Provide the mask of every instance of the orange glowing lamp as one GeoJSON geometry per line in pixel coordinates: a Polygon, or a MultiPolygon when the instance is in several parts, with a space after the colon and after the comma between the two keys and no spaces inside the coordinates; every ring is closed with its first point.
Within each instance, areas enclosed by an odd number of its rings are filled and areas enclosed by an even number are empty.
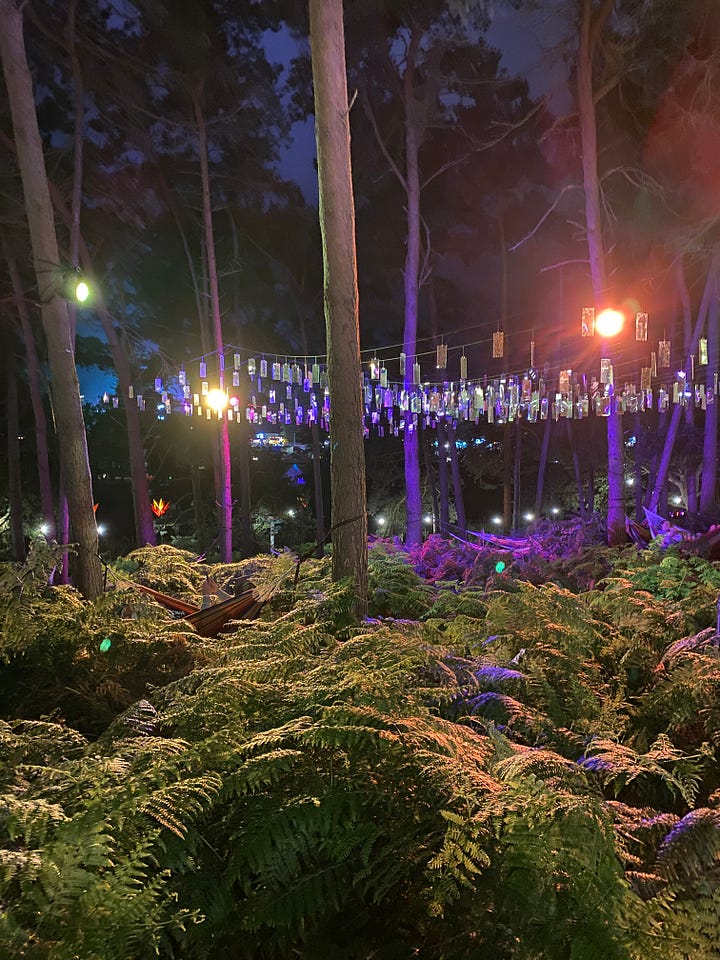
{"type": "Polygon", "coordinates": [[[153,499],[151,508],[154,515],[159,518],[163,516],[168,510],[170,506],[170,502],[165,502],[162,497],[158,500],[153,499]]]}
{"type": "Polygon", "coordinates": [[[615,309],[610,308],[602,310],[596,317],[595,322],[595,332],[605,339],[609,339],[618,335],[622,329],[625,319],[623,313],[615,309]]]}

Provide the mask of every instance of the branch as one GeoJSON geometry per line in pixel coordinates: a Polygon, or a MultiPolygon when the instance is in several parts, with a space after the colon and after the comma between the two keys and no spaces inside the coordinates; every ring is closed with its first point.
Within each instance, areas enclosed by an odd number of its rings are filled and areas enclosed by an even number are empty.
{"type": "Polygon", "coordinates": [[[399,167],[390,153],[385,142],[382,137],[368,98],[366,89],[363,86],[362,91],[363,107],[373,129],[374,134],[380,148],[390,167],[406,193],[407,193],[407,183],[399,167]]]}
{"type": "Polygon", "coordinates": [[[515,252],[521,246],[533,237],[543,224],[557,207],[565,193],[575,189],[582,189],[581,185],[573,184],[564,186],[554,201],[530,232],[509,248],[509,252],[515,252]]]}
{"type": "Polygon", "coordinates": [[[600,35],[614,7],[615,0],[603,0],[602,4],[595,18],[590,27],[589,34],[588,46],[590,54],[592,55],[600,35]]]}
{"type": "Polygon", "coordinates": [[[529,120],[541,110],[545,108],[545,100],[540,100],[522,119],[513,124],[508,125],[504,132],[495,139],[487,143],[476,145],[467,153],[461,157],[447,162],[440,167],[423,182],[420,187],[421,191],[435,179],[447,170],[460,165],[468,161],[470,156],[476,153],[480,153],[491,149],[499,144],[511,134],[522,128],[529,120]]]}

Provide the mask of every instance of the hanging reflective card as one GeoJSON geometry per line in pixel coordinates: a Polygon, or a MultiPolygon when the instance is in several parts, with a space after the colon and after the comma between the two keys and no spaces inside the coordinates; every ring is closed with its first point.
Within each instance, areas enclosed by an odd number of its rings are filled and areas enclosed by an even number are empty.
{"type": "Polygon", "coordinates": [[[659,342],[658,347],[658,368],[666,368],[670,366],[671,348],[671,342],[664,340],[659,342]]]}
{"type": "Polygon", "coordinates": [[[463,353],[460,358],[460,380],[467,380],[467,356],[463,353]]]}
{"type": "Polygon", "coordinates": [[[707,338],[700,338],[698,342],[699,365],[708,365],[708,342],[707,338]]]}
{"type": "Polygon", "coordinates": [[[594,336],[595,330],[595,307],[583,307],[581,313],[581,333],[582,337],[590,337],[594,336]]]}
{"type": "Polygon", "coordinates": [[[447,357],[448,349],[446,344],[438,344],[436,352],[436,369],[445,369],[447,366],[447,357]]]}
{"type": "Polygon", "coordinates": [[[613,369],[611,360],[607,358],[601,358],[600,377],[600,383],[607,385],[613,384],[613,369]]]}
{"type": "Polygon", "coordinates": [[[649,317],[648,313],[642,312],[638,312],[636,315],[636,328],[635,337],[636,341],[647,341],[648,337],[648,321],[649,317]]]}
{"type": "Polygon", "coordinates": [[[497,331],[493,333],[492,342],[492,354],[493,358],[502,358],[504,355],[504,333],[501,331],[497,331]]]}

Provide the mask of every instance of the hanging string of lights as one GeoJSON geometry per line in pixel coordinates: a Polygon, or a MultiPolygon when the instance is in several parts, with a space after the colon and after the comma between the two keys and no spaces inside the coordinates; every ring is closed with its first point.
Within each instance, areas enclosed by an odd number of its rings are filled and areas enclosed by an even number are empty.
{"type": "MultiPolygon", "coordinates": [[[[619,362],[600,355],[599,370],[583,372],[550,361],[536,367],[536,343],[530,340],[528,364],[498,374],[483,372],[482,376],[468,376],[467,348],[492,344],[492,361],[504,360],[504,331],[498,330],[489,338],[450,348],[442,339],[433,350],[423,350],[410,358],[391,347],[364,352],[362,379],[366,431],[399,435],[406,431],[433,426],[440,420],[506,422],[520,418],[533,422],[551,417],[576,419],[655,410],[666,411],[671,404],[692,405],[703,411],[718,393],[717,373],[709,385],[706,376],[696,379],[696,367],[708,367],[707,338],[700,338],[697,351],[680,370],[671,371],[671,342],[663,338],[644,364],[636,358],[619,362]],[[421,361],[435,355],[435,376],[423,376],[421,361]],[[449,352],[458,353],[457,377],[448,377],[449,352]]],[[[176,366],[166,362],[165,376],[156,376],[153,386],[159,417],[175,414],[263,425],[307,425],[315,421],[328,430],[332,411],[325,356],[263,354],[226,343],[222,349],[206,353],[176,366]],[[232,372],[229,385],[225,368],[232,372]]],[[[615,311],[604,311],[596,316],[594,308],[582,308],[580,328],[581,338],[601,337],[601,355],[622,324],[623,316],[615,311]]],[[[649,314],[638,311],[635,318],[635,342],[648,342],[649,314]]],[[[130,386],[129,397],[145,410],[146,394],[130,386]]],[[[117,407],[119,397],[102,398],[117,407]]]]}

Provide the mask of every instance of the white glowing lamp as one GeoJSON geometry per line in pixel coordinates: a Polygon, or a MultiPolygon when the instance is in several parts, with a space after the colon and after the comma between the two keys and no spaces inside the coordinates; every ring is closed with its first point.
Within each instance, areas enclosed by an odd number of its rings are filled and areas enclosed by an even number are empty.
{"type": "Polygon", "coordinates": [[[228,397],[225,391],[218,388],[214,388],[207,393],[206,400],[207,405],[214,411],[219,412],[225,409],[228,404],[228,397]]]}
{"type": "Polygon", "coordinates": [[[620,332],[624,324],[624,316],[621,311],[611,308],[602,310],[596,317],[595,324],[595,329],[597,334],[606,339],[617,336],[620,332]]]}

